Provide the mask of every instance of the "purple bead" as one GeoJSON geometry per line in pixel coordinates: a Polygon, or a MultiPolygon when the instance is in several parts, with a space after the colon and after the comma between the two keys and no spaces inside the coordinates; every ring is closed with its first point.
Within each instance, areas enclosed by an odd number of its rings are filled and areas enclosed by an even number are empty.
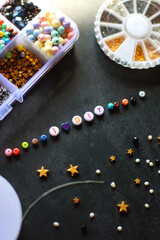
{"type": "Polygon", "coordinates": [[[47,26],[43,28],[43,32],[46,34],[49,34],[51,32],[51,28],[47,26]]]}
{"type": "Polygon", "coordinates": [[[40,23],[38,22],[37,22],[33,24],[33,28],[36,29],[38,29],[40,27],[40,23]]]}
{"type": "Polygon", "coordinates": [[[60,43],[58,47],[59,49],[59,50],[63,47],[60,43]]]}
{"type": "Polygon", "coordinates": [[[65,129],[63,130],[68,131],[70,129],[70,125],[67,121],[66,123],[62,123],[61,125],[62,129],[65,129]]]}
{"type": "Polygon", "coordinates": [[[70,26],[70,22],[65,20],[64,22],[63,20],[63,25],[65,28],[69,28],[70,26]]]}
{"type": "Polygon", "coordinates": [[[59,22],[62,23],[64,22],[65,18],[66,17],[62,16],[60,17],[59,18],[59,22]]]}

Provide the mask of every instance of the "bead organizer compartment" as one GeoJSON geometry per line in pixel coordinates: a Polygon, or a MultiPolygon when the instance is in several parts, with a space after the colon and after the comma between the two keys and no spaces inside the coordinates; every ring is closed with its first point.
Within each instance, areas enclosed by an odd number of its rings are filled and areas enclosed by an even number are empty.
{"type": "Polygon", "coordinates": [[[102,5],[98,11],[95,22],[95,34],[97,41],[101,48],[108,57],[118,63],[126,67],[141,69],[145,68],[154,67],[160,64],[160,4],[159,0],[106,0],[102,5]]]}
{"type": "Polygon", "coordinates": [[[13,108],[12,106],[15,101],[23,102],[23,97],[41,78],[45,74],[59,61],[63,58],[63,56],[69,52],[74,45],[77,40],[79,36],[79,32],[76,24],[69,18],[56,8],[53,6],[49,7],[48,3],[45,10],[40,12],[30,23],[31,25],[27,25],[22,31],[18,30],[18,34],[0,51],[0,120],[3,120],[9,113],[13,108]],[[59,50],[52,56],[48,54],[42,50],[25,35],[25,30],[35,22],[36,18],[48,10],[53,12],[59,17],[63,16],[66,21],[70,22],[73,29],[73,34],[72,38],[67,41],[65,45],[59,46],[59,50]],[[1,85],[7,92],[7,97],[1,101],[1,85]],[[10,68],[14,70],[9,74],[5,71],[10,68]],[[16,54],[18,54],[17,63],[17,70],[15,66],[16,59],[16,54]],[[16,50],[19,45],[19,51],[16,50]],[[13,66],[10,65],[13,60],[13,66]],[[26,58],[26,61],[23,60],[26,58]],[[5,67],[6,61],[7,63],[5,67]]]}

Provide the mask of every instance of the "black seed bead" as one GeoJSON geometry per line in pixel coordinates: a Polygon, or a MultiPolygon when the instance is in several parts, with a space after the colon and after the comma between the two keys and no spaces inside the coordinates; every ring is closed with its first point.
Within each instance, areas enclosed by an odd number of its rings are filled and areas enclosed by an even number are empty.
{"type": "Polygon", "coordinates": [[[87,232],[87,226],[86,225],[82,225],[81,228],[82,231],[85,235],[87,232]]]}
{"type": "Polygon", "coordinates": [[[131,103],[132,105],[136,105],[136,101],[135,97],[131,97],[131,103]]]}
{"type": "Polygon", "coordinates": [[[156,166],[159,167],[160,167],[160,160],[158,159],[156,159],[155,162],[156,166]]]}
{"type": "Polygon", "coordinates": [[[137,146],[139,141],[138,137],[135,136],[133,139],[133,143],[136,147],[137,146]]]}

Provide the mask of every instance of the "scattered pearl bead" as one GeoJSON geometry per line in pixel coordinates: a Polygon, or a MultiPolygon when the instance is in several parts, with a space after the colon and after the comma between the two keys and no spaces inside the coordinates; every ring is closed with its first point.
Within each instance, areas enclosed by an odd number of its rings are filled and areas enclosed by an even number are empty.
{"type": "Polygon", "coordinates": [[[148,138],[149,141],[153,140],[152,139],[152,135],[149,135],[148,138]]]}
{"type": "Polygon", "coordinates": [[[140,163],[140,159],[136,159],[135,161],[136,163],[140,163]]]}
{"type": "Polygon", "coordinates": [[[160,174],[160,170],[158,170],[158,174],[160,174]]]}
{"type": "Polygon", "coordinates": [[[92,217],[92,220],[95,216],[95,215],[92,211],[89,215],[91,219],[92,217]]]}
{"type": "Polygon", "coordinates": [[[112,188],[116,188],[116,186],[115,182],[113,182],[110,184],[112,188]]]}
{"type": "Polygon", "coordinates": [[[144,206],[146,207],[144,208],[149,208],[150,207],[149,204],[146,203],[144,206]]]}
{"type": "Polygon", "coordinates": [[[154,165],[153,162],[150,162],[149,165],[151,167],[155,166],[154,165]]]}
{"type": "Polygon", "coordinates": [[[122,226],[118,226],[117,229],[120,233],[122,230],[122,226]]]}
{"type": "Polygon", "coordinates": [[[149,186],[149,182],[147,181],[145,182],[144,183],[145,186],[149,186]]]}
{"type": "Polygon", "coordinates": [[[153,194],[154,192],[153,188],[152,190],[151,188],[149,191],[150,194],[153,194]]]}
{"type": "Polygon", "coordinates": [[[147,158],[146,163],[149,164],[150,162],[149,158],[148,160],[147,158]]]}
{"type": "Polygon", "coordinates": [[[61,225],[57,222],[54,222],[53,225],[53,226],[57,228],[61,225]]]}
{"type": "Polygon", "coordinates": [[[96,171],[97,176],[98,174],[99,176],[101,172],[98,168],[96,171]]]}
{"type": "Polygon", "coordinates": [[[140,91],[139,93],[139,97],[144,98],[146,94],[145,93],[144,91],[140,91]]]}

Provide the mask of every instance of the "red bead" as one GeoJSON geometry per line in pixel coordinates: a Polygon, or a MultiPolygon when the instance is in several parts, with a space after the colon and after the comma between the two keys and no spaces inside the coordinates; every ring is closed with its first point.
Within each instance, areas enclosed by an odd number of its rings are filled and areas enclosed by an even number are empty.
{"type": "Polygon", "coordinates": [[[20,153],[20,149],[18,148],[14,148],[13,151],[13,155],[18,156],[20,153]]]}
{"type": "Polygon", "coordinates": [[[4,22],[1,18],[0,20],[0,24],[1,26],[4,22]]]}
{"type": "Polygon", "coordinates": [[[119,108],[119,103],[118,102],[114,102],[114,106],[115,108],[119,108]]]}
{"type": "Polygon", "coordinates": [[[126,106],[127,106],[129,102],[128,99],[123,99],[122,102],[123,105],[126,106]]]}

